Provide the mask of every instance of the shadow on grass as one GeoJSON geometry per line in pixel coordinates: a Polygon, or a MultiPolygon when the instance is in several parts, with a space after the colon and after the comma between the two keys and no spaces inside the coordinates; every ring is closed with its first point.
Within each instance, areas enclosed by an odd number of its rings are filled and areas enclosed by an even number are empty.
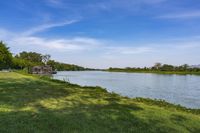
{"type": "Polygon", "coordinates": [[[39,100],[42,100],[50,98],[57,98],[69,95],[69,94],[73,94],[73,91],[69,89],[66,89],[59,85],[52,85],[49,83],[42,81],[23,78],[24,79],[16,80],[11,78],[9,79],[0,80],[0,103],[1,105],[4,104],[12,106],[16,108],[16,109],[19,108],[26,106],[27,104],[35,102],[39,100]]]}
{"type": "MultiPolygon", "coordinates": [[[[150,118],[146,120],[139,118],[135,113],[142,111],[144,111],[144,109],[135,104],[131,104],[121,103],[121,98],[116,94],[107,93],[106,91],[99,88],[98,87],[94,88],[83,87],[75,88],[67,86],[64,84],[59,84],[45,81],[41,80],[35,80],[23,78],[17,81],[11,78],[9,79],[0,79],[0,104],[6,107],[12,106],[14,109],[10,111],[8,110],[0,110],[0,132],[9,133],[22,133],[26,132],[41,133],[47,132],[48,133],[69,133],[73,132],[90,133],[120,133],[132,132],[149,133],[160,132],[166,133],[179,132],[176,128],[165,124],[162,120],[150,118]],[[20,110],[21,108],[28,107],[28,104],[33,104],[31,105],[36,111],[32,110],[26,111],[20,110]],[[51,108],[55,102],[50,101],[48,102],[49,99],[58,100],[55,108],[51,108]],[[47,100],[48,106],[39,102],[37,102],[43,100],[47,100]],[[58,105],[61,104],[61,109],[58,105]]],[[[174,116],[172,118],[174,122],[183,122],[187,120],[186,118],[174,116]]],[[[195,132],[199,131],[199,129],[195,128],[188,131],[195,132]]]]}
{"type": "Polygon", "coordinates": [[[109,104],[101,106],[97,105],[78,105],[72,108],[67,108],[60,110],[54,111],[56,110],[50,110],[41,105],[36,107],[40,108],[40,112],[34,113],[25,111],[17,112],[0,112],[0,132],[17,132],[21,133],[26,132],[34,132],[41,133],[39,132],[58,133],[74,132],[89,133],[116,133],[133,132],[150,133],[161,132],[165,133],[172,132],[176,132],[178,131],[170,127],[158,125],[161,121],[152,120],[150,121],[144,121],[140,119],[131,113],[133,111],[138,111],[142,109],[135,106],[129,106],[117,104],[109,104]]]}

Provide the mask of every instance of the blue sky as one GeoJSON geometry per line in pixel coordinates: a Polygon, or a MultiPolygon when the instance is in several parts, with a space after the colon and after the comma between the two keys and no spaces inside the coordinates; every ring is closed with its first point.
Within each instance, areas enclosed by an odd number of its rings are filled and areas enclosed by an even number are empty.
{"type": "Polygon", "coordinates": [[[138,67],[151,66],[156,62],[166,63],[176,65],[180,65],[185,63],[190,64],[199,64],[200,58],[200,0],[111,0],[7,0],[5,1],[0,1],[0,39],[7,43],[11,50],[15,54],[24,51],[33,51],[51,55],[53,59],[63,62],[76,64],[88,67],[100,68],[115,67],[138,67]]]}

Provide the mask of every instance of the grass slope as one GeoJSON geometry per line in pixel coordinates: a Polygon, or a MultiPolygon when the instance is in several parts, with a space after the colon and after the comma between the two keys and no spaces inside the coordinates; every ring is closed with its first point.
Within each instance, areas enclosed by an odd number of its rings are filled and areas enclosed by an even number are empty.
{"type": "Polygon", "coordinates": [[[106,92],[105,90],[97,87],[81,87],[77,85],[72,85],[61,82],[38,78],[38,77],[27,76],[15,73],[0,73],[0,132],[7,133],[29,133],[27,132],[36,133],[75,133],[79,132],[84,133],[126,133],[130,132],[151,133],[157,132],[170,133],[185,133],[189,132],[198,133],[200,132],[200,115],[189,112],[170,106],[169,108],[162,105],[158,106],[155,104],[148,104],[148,102],[142,102],[106,92]]]}

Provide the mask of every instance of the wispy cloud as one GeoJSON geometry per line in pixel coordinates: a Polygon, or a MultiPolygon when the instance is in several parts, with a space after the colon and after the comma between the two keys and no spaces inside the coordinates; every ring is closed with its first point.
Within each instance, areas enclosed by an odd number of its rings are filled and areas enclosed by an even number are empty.
{"type": "Polygon", "coordinates": [[[74,52],[93,49],[99,45],[100,45],[100,42],[97,40],[90,38],[85,38],[77,37],[69,39],[51,39],[39,37],[35,37],[31,36],[27,37],[26,36],[24,37],[18,37],[11,40],[11,43],[14,43],[16,45],[22,45],[38,47],[42,49],[46,49],[60,51],[70,52],[74,52]]]}
{"type": "Polygon", "coordinates": [[[141,54],[153,51],[152,50],[152,49],[148,47],[139,47],[141,46],[135,47],[125,46],[121,47],[121,46],[114,47],[114,42],[110,43],[110,41],[87,37],[82,37],[62,38],[56,39],[52,38],[38,37],[34,35],[33,34],[47,29],[53,27],[60,25],[59,26],[62,24],[55,24],[53,25],[37,26],[41,28],[32,28],[35,30],[28,30],[27,32],[23,32],[23,34],[18,33],[14,33],[6,30],[0,30],[0,38],[1,38],[10,44],[16,46],[27,48],[31,47],[32,48],[37,48],[46,50],[50,50],[64,52],[70,52],[91,51],[100,51],[102,55],[103,54],[118,54],[122,55],[141,54]]]}
{"type": "Polygon", "coordinates": [[[107,48],[109,52],[109,54],[117,54],[115,53],[120,54],[128,55],[135,54],[142,54],[151,52],[155,51],[152,49],[154,48],[141,46],[133,47],[129,46],[126,46],[122,47],[107,47],[107,48]]]}
{"type": "Polygon", "coordinates": [[[150,6],[160,4],[168,0],[123,0],[121,1],[117,0],[119,1],[115,0],[109,0],[111,1],[107,1],[106,4],[105,2],[103,7],[118,8],[120,8],[130,11],[130,10],[141,9],[142,6],[143,8],[143,5],[152,5],[150,6]]]}
{"type": "MultiPolygon", "coordinates": [[[[193,62],[199,59],[198,56],[189,56],[190,54],[194,54],[198,55],[200,47],[200,39],[198,35],[190,38],[189,37],[185,38],[176,38],[168,41],[164,40],[153,44],[147,42],[142,44],[137,44],[133,42],[128,44],[119,44],[118,42],[109,40],[103,40],[96,38],[75,36],[75,37],[56,38],[40,37],[34,34],[25,35],[3,29],[0,29],[0,39],[8,43],[11,48],[12,52],[17,53],[24,51],[32,51],[51,54],[52,58],[56,59],[60,61],[70,61],[73,63],[79,64],[81,62],[85,65],[91,64],[90,67],[96,66],[101,67],[103,62],[106,67],[115,65],[116,66],[133,66],[134,61],[138,62],[142,65],[147,65],[153,62],[159,61],[167,63],[168,60],[174,60],[174,63],[182,63],[190,61],[192,57],[193,62]],[[95,62],[98,57],[98,63],[95,62]],[[131,59],[133,62],[130,62],[131,59]]],[[[38,31],[42,31],[49,28],[42,28],[43,30],[38,31]]]]}
{"type": "Polygon", "coordinates": [[[16,34],[13,34],[13,33],[9,31],[4,29],[0,29],[0,39],[4,39],[2,40],[7,39],[12,37],[16,34]]]}
{"type": "MultiPolygon", "coordinates": [[[[0,29],[0,39],[1,39],[6,42],[12,47],[12,46],[16,47],[25,48],[22,50],[26,50],[28,48],[33,48],[37,50],[41,50],[48,51],[48,50],[62,52],[74,52],[87,51],[92,50],[98,47],[99,49],[100,45],[103,45],[103,41],[97,39],[86,37],[81,37],[63,38],[58,39],[52,38],[39,37],[32,35],[16,33],[2,29],[0,29]]],[[[35,30],[34,34],[36,32],[35,30]]]]}
{"type": "Polygon", "coordinates": [[[175,13],[163,15],[156,18],[170,19],[187,19],[196,18],[200,18],[200,11],[193,11],[191,12],[192,11],[189,12],[175,13]]]}
{"type": "Polygon", "coordinates": [[[11,45],[22,47],[24,48],[29,47],[33,47],[36,49],[52,50],[56,51],[65,52],[63,51],[70,52],[91,51],[97,51],[102,53],[100,54],[115,55],[140,55],[148,53],[153,53],[161,51],[165,49],[187,50],[190,49],[199,48],[200,46],[200,40],[199,36],[197,36],[190,38],[183,38],[173,39],[166,41],[158,43],[152,44],[143,44],[135,46],[130,44],[129,44],[122,46],[118,44],[116,45],[115,46],[116,42],[114,41],[108,41],[94,38],[86,37],[81,37],[61,38],[50,38],[40,37],[33,35],[32,34],[49,28],[52,27],[58,26],[58,24],[54,24],[56,25],[46,26],[37,26],[40,27],[44,27],[42,28],[38,28],[38,30],[32,30],[35,32],[30,32],[30,29],[26,32],[31,34],[28,34],[23,34],[11,32],[4,29],[0,29],[0,38],[4,41],[11,45]]]}
{"type": "Polygon", "coordinates": [[[93,13],[98,13],[98,11],[113,11],[113,9],[122,9],[128,11],[134,11],[143,7],[143,5],[149,5],[151,6],[163,3],[164,2],[169,0],[107,0],[97,1],[85,2],[81,2],[81,4],[75,1],[66,2],[62,0],[46,0],[47,4],[48,5],[52,7],[64,9],[67,11],[77,12],[78,11],[80,16],[81,13],[82,15],[85,14],[87,15],[93,13]]]}
{"type": "Polygon", "coordinates": [[[67,25],[68,25],[78,22],[78,20],[68,20],[63,22],[57,23],[49,23],[34,27],[22,33],[24,35],[22,36],[27,36],[32,35],[36,33],[41,32],[47,30],[51,28],[60,27],[67,25]]]}

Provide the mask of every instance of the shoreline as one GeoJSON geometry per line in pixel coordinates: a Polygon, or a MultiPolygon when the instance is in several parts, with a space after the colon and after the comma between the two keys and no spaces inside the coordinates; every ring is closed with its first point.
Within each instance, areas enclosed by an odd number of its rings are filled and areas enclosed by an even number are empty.
{"type": "MultiPolygon", "coordinates": [[[[43,76],[39,77],[42,79],[48,80],[53,82],[62,83],[66,84],[70,86],[75,86],[83,88],[97,89],[97,88],[106,92],[110,94],[113,94],[119,97],[132,100],[139,102],[143,102],[148,104],[151,105],[156,105],[160,107],[169,107],[174,108],[174,107],[178,110],[180,110],[188,112],[192,112],[196,114],[200,114],[200,107],[198,108],[190,108],[179,104],[173,103],[171,103],[165,100],[161,99],[152,98],[136,97],[132,98],[127,96],[124,96],[114,92],[108,92],[107,89],[100,86],[84,86],[77,84],[71,83],[67,81],[57,79],[53,79],[49,77],[43,76]]],[[[35,76],[37,76],[36,74],[35,76]]]]}
{"type": "Polygon", "coordinates": [[[111,72],[117,72],[132,73],[145,73],[156,74],[171,75],[193,75],[200,76],[200,72],[179,72],[165,71],[132,71],[118,70],[106,70],[104,71],[111,72]]]}

